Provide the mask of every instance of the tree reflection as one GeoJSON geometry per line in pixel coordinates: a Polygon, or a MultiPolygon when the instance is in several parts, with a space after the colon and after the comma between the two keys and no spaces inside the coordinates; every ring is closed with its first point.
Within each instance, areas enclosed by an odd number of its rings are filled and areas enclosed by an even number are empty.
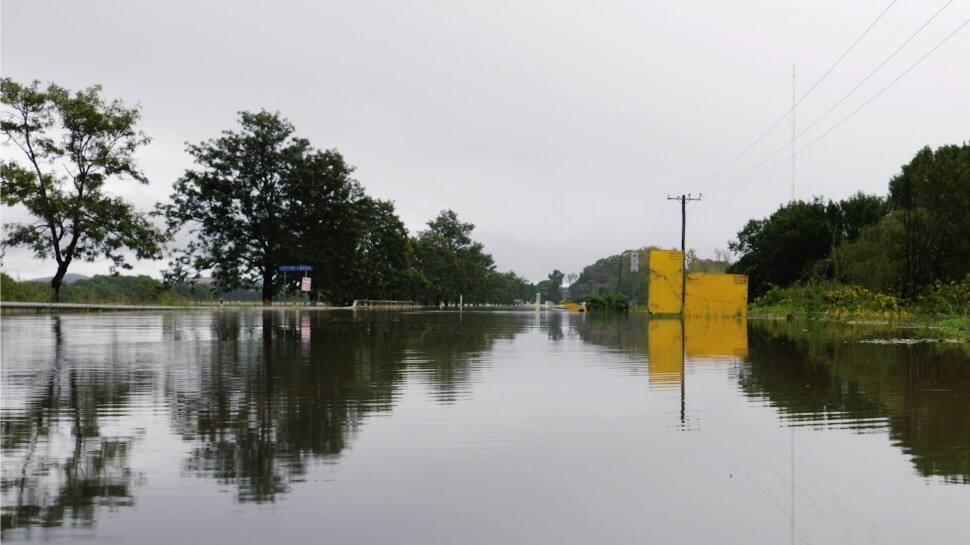
{"type": "Polygon", "coordinates": [[[499,338],[512,338],[526,323],[486,313],[465,313],[460,319],[441,313],[403,315],[395,313],[366,312],[333,314],[268,311],[252,315],[229,314],[213,322],[219,338],[209,354],[210,365],[202,367],[202,387],[196,392],[171,391],[176,401],[176,428],[196,445],[185,465],[187,471],[236,487],[239,501],[272,501],[289,489],[291,483],[302,479],[310,462],[330,460],[340,455],[369,414],[391,411],[402,384],[411,376],[429,383],[438,401],[454,401],[470,382],[475,361],[499,338]],[[248,320],[259,320],[259,338],[244,335],[253,326],[248,320]]]}
{"type": "Polygon", "coordinates": [[[129,402],[130,381],[108,379],[105,371],[90,368],[65,357],[65,343],[60,316],[52,316],[53,358],[45,377],[37,377],[42,387],[30,397],[27,406],[18,411],[4,411],[2,432],[4,456],[2,486],[3,506],[2,529],[5,534],[15,528],[62,526],[69,521],[71,525],[86,526],[93,524],[97,506],[132,505],[132,473],[128,460],[133,438],[102,436],[100,417],[103,407],[123,405],[129,402]],[[62,435],[69,435],[70,441],[61,440],[62,435]]]}
{"type": "Polygon", "coordinates": [[[792,425],[839,426],[858,430],[887,426],[891,439],[911,456],[917,471],[924,476],[938,476],[949,482],[970,483],[970,366],[963,346],[944,343],[926,343],[911,345],[887,345],[858,342],[867,338],[887,336],[884,332],[862,327],[850,328],[844,325],[820,324],[805,325],[785,322],[756,322],[751,329],[750,363],[741,370],[739,377],[742,387],[748,394],[766,398],[791,420],[792,425]]]}

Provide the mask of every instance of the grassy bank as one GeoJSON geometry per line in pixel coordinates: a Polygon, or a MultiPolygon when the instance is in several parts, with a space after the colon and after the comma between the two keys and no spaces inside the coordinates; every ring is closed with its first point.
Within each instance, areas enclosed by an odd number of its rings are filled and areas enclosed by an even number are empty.
{"type": "Polygon", "coordinates": [[[892,295],[875,292],[858,286],[829,283],[802,283],[784,288],[774,288],[752,302],[749,308],[749,315],[753,317],[763,316],[774,317],[778,316],[848,321],[877,321],[939,328],[949,333],[970,336],[970,274],[962,282],[938,283],[925,290],[914,299],[903,299],[892,295]]]}

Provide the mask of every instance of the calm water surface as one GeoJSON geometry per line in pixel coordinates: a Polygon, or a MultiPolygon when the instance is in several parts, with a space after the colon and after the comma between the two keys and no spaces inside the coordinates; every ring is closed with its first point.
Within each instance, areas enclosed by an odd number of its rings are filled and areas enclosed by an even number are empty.
{"type": "Polygon", "coordinates": [[[913,334],[858,326],[762,322],[669,321],[561,313],[391,313],[311,312],[288,310],[2,316],[2,538],[4,542],[159,543],[335,543],[348,544],[561,543],[768,544],[791,543],[966,543],[970,534],[970,351],[966,344],[880,342],[913,334]]]}

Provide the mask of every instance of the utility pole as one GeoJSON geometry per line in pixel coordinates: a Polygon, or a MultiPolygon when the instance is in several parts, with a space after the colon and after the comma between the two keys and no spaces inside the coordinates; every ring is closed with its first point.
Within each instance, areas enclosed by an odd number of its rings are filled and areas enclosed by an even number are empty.
{"type": "Polygon", "coordinates": [[[619,294],[621,293],[622,283],[622,267],[623,257],[628,254],[632,252],[632,250],[623,250],[619,255],[618,277],[616,287],[616,293],[619,294]]]}
{"type": "Polygon", "coordinates": [[[683,259],[682,290],[682,302],[681,313],[683,314],[685,309],[686,293],[686,287],[687,269],[685,240],[686,242],[686,203],[689,201],[700,201],[702,197],[702,193],[695,196],[689,193],[675,196],[668,195],[667,200],[678,200],[681,202],[682,220],[681,248],[683,259]]]}

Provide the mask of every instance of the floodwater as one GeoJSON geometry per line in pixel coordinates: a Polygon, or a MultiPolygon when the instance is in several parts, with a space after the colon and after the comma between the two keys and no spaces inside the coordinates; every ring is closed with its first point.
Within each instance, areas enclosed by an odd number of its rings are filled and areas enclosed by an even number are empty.
{"type": "Polygon", "coordinates": [[[861,326],[748,321],[646,321],[643,317],[521,312],[472,312],[224,311],[2,316],[2,537],[4,543],[45,541],[118,544],[231,543],[449,544],[626,543],[700,544],[967,543],[970,526],[970,349],[965,343],[895,342],[914,333],[861,326]]]}

